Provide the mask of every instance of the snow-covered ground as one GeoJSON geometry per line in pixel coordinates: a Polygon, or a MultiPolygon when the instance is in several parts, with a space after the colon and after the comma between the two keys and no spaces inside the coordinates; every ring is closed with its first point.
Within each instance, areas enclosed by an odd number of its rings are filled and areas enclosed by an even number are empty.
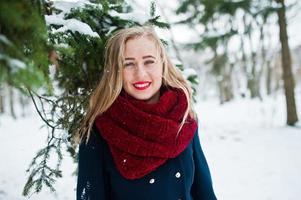
{"type": "MultiPolygon", "coordinates": [[[[28,199],[22,196],[22,191],[29,174],[26,172],[32,159],[35,155],[37,151],[44,147],[46,143],[47,132],[46,128],[40,129],[43,124],[36,113],[32,113],[31,116],[24,118],[20,118],[16,121],[12,120],[11,117],[5,116],[0,116],[0,158],[1,162],[0,167],[0,200],[19,200],[28,199]]],[[[56,194],[51,193],[48,188],[44,187],[41,193],[32,195],[30,199],[35,200],[51,200],[55,199],[62,200],[71,200],[75,199],[75,178],[72,174],[76,167],[72,160],[66,152],[64,152],[64,160],[62,166],[63,174],[63,178],[59,179],[55,187],[58,193],[56,194]]]]}
{"type": "MultiPolygon", "coordinates": [[[[275,99],[267,98],[263,101],[242,99],[220,106],[216,100],[200,101],[196,107],[199,117],[201,143],[209,164],[217,197],[221,200],[299,200],[301,196],[301,151],[301,127],[297,128],[285,127],[285,106],[283,96],[275,99]]],[[[34,112],[31,116],[14,121],[9,116],[0,116],[0,200],[18,200],[27,199],[20,194],[27,178],[26,170],[33,156],[45,144],[46,130],[38,128],[43,124],[34,112]]],[[[55,199],[64,200],[75,199],[75,191],[76,177],[71,175],[76,166],[66,154],[63,164],[63,178],[56,183],[57,194],[53,195],[45,187],[42,192],[31,196],[33,200],[39,199],[48,200],[55,199]]],[[[301,102],[300,95],[296,102],[301,102]]],[[[299,116],[301,119],[301,113],[299,108],[299,116]]]]}
{"type": "MultiPolygon", "coordinates": [[[[285,99],[279,97],[276,99],[269,98],[262,102],[255,100],[241,100],[228,103],[223,106],[218,106],[217,102],[210,102],[200,103],[197,108],[199,114],[201,143],[210,167],[215,189],[218,199],[225,200],[301,200],[301,126],[294,128],[285,126],[285,99]]],[[[301,102],[300,95],[296,102],[301,102]]],[[[299,108],[299,117],[301,117],[301,111],[299,108]]]]}

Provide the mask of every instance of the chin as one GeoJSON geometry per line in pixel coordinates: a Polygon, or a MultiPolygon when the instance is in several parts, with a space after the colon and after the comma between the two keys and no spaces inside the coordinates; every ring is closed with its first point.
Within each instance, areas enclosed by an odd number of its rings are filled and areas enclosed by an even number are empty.
{"type": "Polygon", "coordinates": [[[148,95],[147,96],[145,95],[132,95],[133,97],[139,100],[141,100],[145,101],[150,99],[152,97],[148,95]]]}

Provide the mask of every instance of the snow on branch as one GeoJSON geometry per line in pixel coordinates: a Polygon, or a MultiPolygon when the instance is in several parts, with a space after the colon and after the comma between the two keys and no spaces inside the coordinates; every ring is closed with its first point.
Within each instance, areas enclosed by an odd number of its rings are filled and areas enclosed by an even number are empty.
{"type": "Polygon", "coordinates": [[[102,9],[101,4],[96,4],[92,3],[87,0],[68,1],[64,0],[66,1],[54,1],[54,4],[53,4],[56,9],[60,10],[65,14],[70,13],[71,9],[75,9],[80,8],[78,9],[85,8],[86,5],[95,6],[99,8],[100,9],[102,9]]]}
{"type": "Polygon", "coordinates": [[[118,17],[124,20],[135,21],[141,24],[143,24],[149,20],[150,16],[149,16],[144,12],[136,10],[132,11],[134,12],[126,13],[119,13],[114,10],[110,10],[109,13],[110,15],[114,17],[118,17]]]}
{"type": "Polygon", "coordinates": [[[76,19],[63,19],[61,15],[46,15],[45,17],[46,23],[48,26],[51,25],[59,25],[63,26],[52,32],[56,33],[57,32],[65,32],[69,30],[74,33],[77,32],[84,35],[88,35],[92,37],[99,37],[98,33],[93,31],[89,25],[80,21],[76,19]]]}
{"type": "Polygon", "coordinates": [[[68,14],[73,9],[81,9],[86,7],[86,5],[95,6],[98,8],[101,8],[101,5],[90,3],[89,1],[85,0],[80,0],[76,1],[54,1],[54,2],[53,6],[60,11],[61,11],[59,14],[45,15],[45,18],[47,26],[54,25],[63,26],[51,32],[53,32],[53,33],[70,31],[74,33],[77,32],[84,35],[88,35],[92,37],[99,37],[98,33],[93,31],[89,25],[76,19],[64,19],[67,13],[68,14]]]}

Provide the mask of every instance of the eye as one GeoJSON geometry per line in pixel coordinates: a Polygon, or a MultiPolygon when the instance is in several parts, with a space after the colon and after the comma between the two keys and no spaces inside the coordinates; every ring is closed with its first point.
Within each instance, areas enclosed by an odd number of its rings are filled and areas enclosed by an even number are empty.
{"type": "Polygon", "coordinates": [[[144,63],[147,65],[153,64],[155,62],[152,60],[148,60],[144,63]]]}
{"type": "Polygon", "coordinates": [[[133,63],[125,63],[124,66],[125,67],[133,66],[135,64],[133,63]]]}

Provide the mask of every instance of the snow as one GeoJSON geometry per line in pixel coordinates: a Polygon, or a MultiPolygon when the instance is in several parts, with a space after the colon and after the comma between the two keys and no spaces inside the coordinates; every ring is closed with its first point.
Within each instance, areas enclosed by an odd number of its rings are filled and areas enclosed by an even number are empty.
{"type": "Polygon", "coordinates": [[[183,74],[186,79],[191,76],[196,75],[197,75],[197,71],[196,73],[195,69],[191,68],[186,68],[183,70],[183,74]]]}
{"type": "Polygon", "coordinates": [[[57,29],[52,29],[53,33],[70,31],[74,33],[77,32],[84,35],[88,35],[92,37],[99,37],[98,33],[93,31],[89,25],[76,19],[64,19],[65,15],[69,13],[70,13],[71,9],[82,9],[86,7],[87,5],[97,7],[95,8],[102,9],[101,4],[93,4],[86,0],[70,1],[65,1],[67,0],[64,1],[55,1],[54,0],[53,5],[56,9],[60,10],[60,14],[45,15],[45,20],[47,25],[58,25],[63,26],[57,29]]]}
{"type": "Polygon", "coordinates": [[[45,17],[46,23],[48,26],[53,24],[54,25],[61,25],[63,26],[51,32],[55,33],[60,32],[65,32],[69,30],[74,33],[77,32],[78,32],[84,35],[88,35],[92,37],[99,37],[98,33],[93,31],[89,25],[80,21],[76,19],[63,19],[62,15],[60,14],[58,15],[46,15],[45,17]]]}
{"type": "Polygon", "coordinates": [[[114,10],[110,10],[109,12],[110,16],[114,17],[118,17],[124,20],[129,20],[137,22],[141,24],[143,24],[148,21],[148,19],[151,17],[144,12],[140,10],[134,10],[133,12],[127,13],[119,13],[114,10]]]}
{"type": "Polygon", "coordinates": [[[0,35],[0,41],[7,45],[11,45],[11,43],[5,35],[1,34],[0,35]]]}
{"type": "MultiPolygon", "coordinates": [[[[285,127],[285,99],[281,94],[273,97],[264,97],[264,101],[244,99],[238,99],[220,106],[217,99],[209,99],[205,100],[199,99],[199,103],[195,106],[199,117],[199,132],[201,144],[211,170],[214,187],[218,199],[227,200],[299,200],[301,195],[301,159],[300,155],[301,149],[301,128],[285,127]]],[[[5,115],[0,116],[0,142],[1,146],[0,157],[2,164],[0,168],[0,199],[18,200],[26,199],[20,195],[28,175],[26,170],[32,158],[38,150],[45,145],[46,130],[38,128],[43,124],[34,112],[29,116],[15,121],[5,115]]],[[[64,200],[75,199],[76,177],[71,175],[76,167],[66,152],[62,167],[63,173],[63,178],[59,179],[55,187],[58,191],[54,197],[45,187],[40,194],[33,194],[31,199],[51,200],[55,199],[64,200]]],[[[301,102],[300,94],[295,102],[301,102]]],[[[301,114],[299,109],[299,118],[301,114]]]]}
{"type": "Polygon", "coordinates": [[[13,69],[13,72],[17,70],[18,69],[24,69],[26,66],[26,64],[22,61],[18,59],[14,58],[11,58],[5,55],[1,54],[0,55],[0,61],[1,59],[6,61],[9,67],[10,65],[11,69],[12,71],[13,69]]]}
{"type": "MultiPolygon", "coordinates": [[[[286,199],[295,200],[299,199],[301,193],[300,189],[301,185],[301,158],[299,154],[301,147],[301,128],[292,128],[284,126],[285,122],[285,98],[268,98],[263,102],[256,100],[241,100],[228,103],[223,106],[218,106],[218,101],[200,103],[196,106],[199,114],[201,142],[209,163],[216,192],[219,199],[232,200],[240,199],[247,200],[279,200],[286,199]]],[[[297,102],[301,102],[300,96],[297,102]]]]}
{"type": "Polygon", "coordinates": [[[68,44],[64,43],[60,43],[56,44],[56,47],[59,48],[69,48],[70,46],[68,44]]]}
{"type": "Polygon", "coordinates": [[[20,60],[18,59],[14,59],[12,58],[8,60],[9,65],[12,67],[16,67],[22,69],[24,69],[26,66],[26,64],[20,60]]]}
{"type": "MultiPolygon", "coordinates": [[[[28,199],[21,195],[25,183],[29,175],[26,172],[32,159],[37,151],[43,147],[46,143],[47,130],[43,129],[39,129],[42,123],[35,113],[26,118],[20,118],[15,122],[11,117],[0,115],[0,133],[1,147],[0,158],[1,162],[0,169],[0,200],[22,200],[28,199]]],[[[57,194],[55,195],[50,192],[45,186],[41,193],[37,195],[35,194],[31,196],[31,200],[49,199],[50,200],[57,199],[64,200],[75,199],[75,177],[71,175],[74,171],[76,166],[72,161],[68,154],[64,153],[64,158],[62,166],[63,174],[63,178],[58,181],[55,186],[57,190],[57,194]]]]}
{"type": "Polygon", "coordinates": [[[69,1],[59,1],[55,0],[53,3],[53,6],[58,9],[62,11],[64,13],[70,13],[71,9],[75,9],[79,8],[80,9],[85,7],[86,5],[97,6],[101,9],[101,4],[95,4],[91,3],[87,0],[81,0],[73,1],[75,0],[69,1]]]}

